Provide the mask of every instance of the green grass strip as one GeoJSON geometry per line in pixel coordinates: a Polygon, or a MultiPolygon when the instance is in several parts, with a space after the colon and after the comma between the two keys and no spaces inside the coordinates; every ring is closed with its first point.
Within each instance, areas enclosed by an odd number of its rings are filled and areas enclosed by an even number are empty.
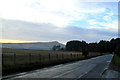
{"type": "Polygon", "coordinates": [[[120,66],[120,57],[119,56],[115,54],[114,57],[114,65],[119,66],[120,66]]]}

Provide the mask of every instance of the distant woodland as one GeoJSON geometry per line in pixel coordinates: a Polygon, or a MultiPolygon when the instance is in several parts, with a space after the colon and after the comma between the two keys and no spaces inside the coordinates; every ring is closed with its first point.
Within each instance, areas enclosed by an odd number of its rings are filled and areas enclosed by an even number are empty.
{"type": "Polygon", "coordinates": [[[88,43],[85,41],[81,41],[75,40],[67,42],[65,49],[67,51],[82,51],[95,52],[99,52],[104,53],[109,52],[110,53],[114,52],[120,56],[120,38],[115,38],[117,39],[112,39],[109,41],[102,40],[97,43],[98,42],[92,43],[88,43]]]}

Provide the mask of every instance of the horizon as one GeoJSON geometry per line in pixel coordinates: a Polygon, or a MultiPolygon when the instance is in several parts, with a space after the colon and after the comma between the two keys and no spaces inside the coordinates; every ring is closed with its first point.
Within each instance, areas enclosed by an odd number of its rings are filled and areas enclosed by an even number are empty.
{"type": "MultiPolygon", "coordinates": [[[[12,41],[4,42],[0,42],[1,43],[19,43],[17,44],[22,43],[43,43],[56,42],[60,43],[64,45],[68,44],[67,43],[67,42],[72,41],[84,41],[89,44],[90,43],[100,43],[98,42],[103,41],[101,40],[93,42],[86,42],[86,40],[78,40],[72,39],[74,40],[69,40],[65,43],[62,43],[58,41],[47,41],[49,42],[45,41],[44,42],[36,41],[24,41],[26,42],[23,41],[19,42],[21,41],[15,42],[10,42],[12,41]]],[[[102,40],[105,41],[109,41],[113,39],[117,39],[116,38],[112,38],[109,40],[102,40]]],[[[118,36],[118,38],[119,38],[119,37],[118,36]]]]}
{"type": "Polygon", "coordinates": [[[73,40],[84,40],[89,43],[93,42],[97,42],[101,40],[105,40],[108,41],[113,38],[118,38],[118,0],[109,0],[106,2],[102,1],[100,2],[97,0],[93,0],[93,2],[88,1],[86,2],[82,2],[79,0],[68,0],[62,1],[50,0],[30,0],[29,2],[26,0],[17,0],[19,1],[14,0],[8,1],[10,0],[5,0],[0,3],[1,7],[2,6],[0,9],[0,14],[1,12],[0,18],[2,25],[1,33],[3,37],[0,40],[0,42],[5,43],[20,43],[39,42],[48,42],[57,41],[65,45],[68,41],[73,40]],[[2,5],[5,4],[7,5],[2,5]]]}

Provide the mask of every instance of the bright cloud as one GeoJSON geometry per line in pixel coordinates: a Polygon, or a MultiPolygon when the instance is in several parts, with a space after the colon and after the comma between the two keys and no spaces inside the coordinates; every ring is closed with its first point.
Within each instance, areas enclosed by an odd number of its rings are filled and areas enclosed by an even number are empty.
{"type": "Polygon", "coordinates": [[[90,25],[94,25],[98,23],[96,20],[88,20],[88,22],[90,25]]]}
{"type": "Polygon", "coordinates": [[[27,0],[23,1],[23,0],[18,1],[14,0],[7,1],[9,0],[4,0],[0,5],[2,6],[1,9],[2,16],[0,17],[7,19],[14,19],[26,21],[35,22],[40,23],[38,22],[47,23],[51,23],[56,25],[60,27],[62,26],[66,26],[71,20],[77,19],[80,20],[78,19],[82,19],[84,18],[84,14],[78,14],[78,10],[77,12],[76,8],[73,3],[75,1],[69,0],[70,1],[66,0],[62,0],[58,1],[54,0],[53,1],[47,0],[41,0],[39,1],[35,0],[31,0],[27,2],[27,0]],[[4,5],[5,4],[7,5],[4,5]]]}
{"type": "Polygon", "coordinates": [[[111,31],[112,30],[112,31],[116,31],[117,32],[118,31],[118,21],[117,20],[113,20],[114,21],[110,20],[111,18],[109,19],[109,17],[106,17],[106,16],[104,17],[105,20],[108,21],[108,22],[100,22],[95,20],[88,20],[88,22],[92,26],[88,27],[89,29],[92,28],[92,29],[94,28],[94,29],[106,29],[106,30],[110,30],[111,31]],[[112,23],[109,22],[109,21],[112,21],[112,23]],[[107,19],[106,18],[107,18],[107,19]],[[101,27],[102,26],[102,27],[101,27]]]}
{"type": "MultiPolygon", "coordinates": [[[[8,19],[21,20],[30,22],[41,23],[51,23],[59,27],[64,27],[68,25],[69,25],[69,23],[75,20],[83,20],[88,18],[87,14],[94,14],[103,13],[107,10],[103,7],[98,6],[94,6],[94,4],[82,2],[79,1],[81,0],[3,0],[0,4],[1,7],[0,8],[1,18],[8,19]]],[[[106,13],[109,14],[111,13],[106,13]]]]}

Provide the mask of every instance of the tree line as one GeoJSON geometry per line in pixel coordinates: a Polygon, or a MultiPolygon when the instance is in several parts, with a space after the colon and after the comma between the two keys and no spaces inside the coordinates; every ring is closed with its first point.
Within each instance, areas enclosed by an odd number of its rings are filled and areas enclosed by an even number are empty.
{"type": "Polygon", "coordinates": [[[67,51],[79,51],[86,52],[84,51],[91,52],[99,52],[104,53],[109,52],[110,53],[114,52],[119,55],[120,55],[120,38],[116,38],[115,40],[114,38],[109,41],[103,40],[102,40],[97,43],[98,42],[92,43],[86,43],[88,42],[81,40],[83,41],[75,40],[67,42],[65,49],[67,51]]]}

